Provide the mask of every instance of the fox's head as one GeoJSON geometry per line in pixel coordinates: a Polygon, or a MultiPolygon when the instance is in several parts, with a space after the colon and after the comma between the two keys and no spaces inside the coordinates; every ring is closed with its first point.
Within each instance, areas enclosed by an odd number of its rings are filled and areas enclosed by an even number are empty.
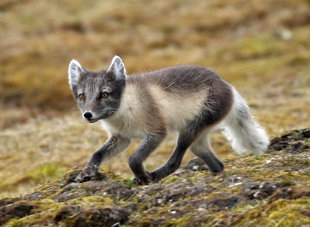
{"type": "Polygon", "coordinates": [[[68,79],[73,95],[77,102],[78,106],[82,113],[82,115],[88,122],[92,123],[111,116],[117,111],[121,100],[121,96],[126,84],[126,71],[123,63],[120,57],[116,56],[112,59],[111,65],[107,69],[96,72],[92,72],[82,67],[78,61],[72,60],[69,65],[68,74],[68,79]]]}

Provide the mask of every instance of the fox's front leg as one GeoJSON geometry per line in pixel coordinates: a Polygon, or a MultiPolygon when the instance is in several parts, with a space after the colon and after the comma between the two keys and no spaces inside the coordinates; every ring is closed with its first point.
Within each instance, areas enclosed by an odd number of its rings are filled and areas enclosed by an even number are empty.
{"type": "Polygon", "coordinates": [[[144,169],[143,164],[143,163],[150,154],[158,147],[165,137],[166,133],[161,133],[163,134],[152,135],[148,135],[142,142],[140,146],[133,154],[129,159],[129,165],[131,169],[135,176],[135,182],[136,180],[138,184],[147,184],[151,182],[152,180],[151,175],[144,169]]]}
{"type": "Polygon", "coordinates": [[[98,174],[98,169],[100,165],[103,160],[106,160],[116,155],[125,150],[128,146],[130,142],[130,139],[123,137],[119,135],[113,135],[107,140],[105,144],[92,155],[91,159],[90,159],[85,167],[76,178],[75,181],[80,182],[88,181],[90,180],[98,174]]]}

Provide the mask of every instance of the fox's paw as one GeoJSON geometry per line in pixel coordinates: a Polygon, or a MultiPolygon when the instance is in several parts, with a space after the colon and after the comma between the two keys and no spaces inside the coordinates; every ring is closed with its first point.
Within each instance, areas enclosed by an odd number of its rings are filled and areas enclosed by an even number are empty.
{"type": "Polygon", "coordinates": [[[133,184],[138,185],[145,185],[149,184],[153,182],[152,179],[152,177],[150,173],[146,171],[144,176],[139,176],[139,178],[136,176],[133,180],[133,184]]]}
{"type": "Polygon", "coordinates": [[[76,182],[83,182],[95,180],[101,180],[106,177],[105,176],[103,173],[99,172],[97,168],[94,166],[90,167],[87,167],[81,171],[77,177],[75,179],[76,182]]]}

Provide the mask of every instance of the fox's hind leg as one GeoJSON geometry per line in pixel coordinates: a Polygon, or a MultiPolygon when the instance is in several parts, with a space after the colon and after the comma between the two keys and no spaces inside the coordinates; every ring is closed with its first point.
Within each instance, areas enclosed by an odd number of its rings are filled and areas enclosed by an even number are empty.
{"type": "MultiPolygon", "coordinates": [[[[205,121],[200,118],[196,118],[195,121],[190,122],[186,127],[179,132],[179,134],[176,146],[172,154],[166,163],[161,167],[151,173],[152,181],[156,182],[169,175],[175,171],[180,167],[183,157],[187,150],[194,142],[206,128],[205,121]]],[[[201,153],[200,157],[204,159],[205,161],[208,160],[208,163],[212,166],[213,170],[219,172],[223,170],[223,164],[215,157],[213,153],[201,153]]],[[[197,148],[197,155],[200,154],[197,148]]]]}
{"type": "Polygon", "coordinates": [[[157,182],[163,178],[169,175],[179,168],[181,164],[184,155],[186,151],[190,145],[194,140],[196,136],[189,132],[185,131],[181,132],[180,133],[177,142],[177,144],[172,154],[166,163],[162,166],[151,173],[151,177],[153,182],[157,182]]]}
{"type": "MultiPolygon", "coordinates": [[[[202,107],[201,111],[192,121],[188,121],[185,127],[180,130],[176,147],[166,164],[151,173],[152,181],[156,182],[174,172],[181,164],[181,162],[186,151],[194,142],[208,130],[212,128],[223,119],[227,115],[231,108],[233,100],[231,86],[219,79],[215,79],[208,91],[208,96],[202,107]]],[[[207,163],[212,172],[217,173],[222,171],[224,166],[220,160],[215,156],[209,143],[203,143],[198,141],[196,145],[193,146],[193,152],[207,163]]]]}
{"type": "Polygon", "coordinates": [[[208,166],[210,170],[213,174],[216,174],[222,172],[224,168],[223,164],[215,154],[212,148],[209,140],[210,130],[206,130],[201,136],[194,141],[190,148],[191,152],[203,160],[208,166]]]}

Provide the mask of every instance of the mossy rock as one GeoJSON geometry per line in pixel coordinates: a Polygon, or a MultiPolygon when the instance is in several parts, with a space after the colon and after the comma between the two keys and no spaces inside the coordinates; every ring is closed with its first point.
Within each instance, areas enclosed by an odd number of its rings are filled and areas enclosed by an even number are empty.
{"type": "Polygon", "coordinates": [[[131,180],[108,172],[103,173],[101,178],[81,183],[72,181],[79,171],[73,170],[66,173],[63,179],[40,187],[31,194],[16,198],[7,198],[0,200],[1,224],[9,226],[49,226],[110,226],[114,225],[137,226],[267,226],[310,226],[310,200],[309,135],[310,129],[303,130],[294,130],[272,140],[270,147],[266,153],[260,156],[250,155],[246,156],[230,155],[224,159],[225,167],[224,174],[213,176],[203,162],[197,159],[192,160],[173,174],[159,182],[144,186],[138,186],[131,184],[131,180]]]}

